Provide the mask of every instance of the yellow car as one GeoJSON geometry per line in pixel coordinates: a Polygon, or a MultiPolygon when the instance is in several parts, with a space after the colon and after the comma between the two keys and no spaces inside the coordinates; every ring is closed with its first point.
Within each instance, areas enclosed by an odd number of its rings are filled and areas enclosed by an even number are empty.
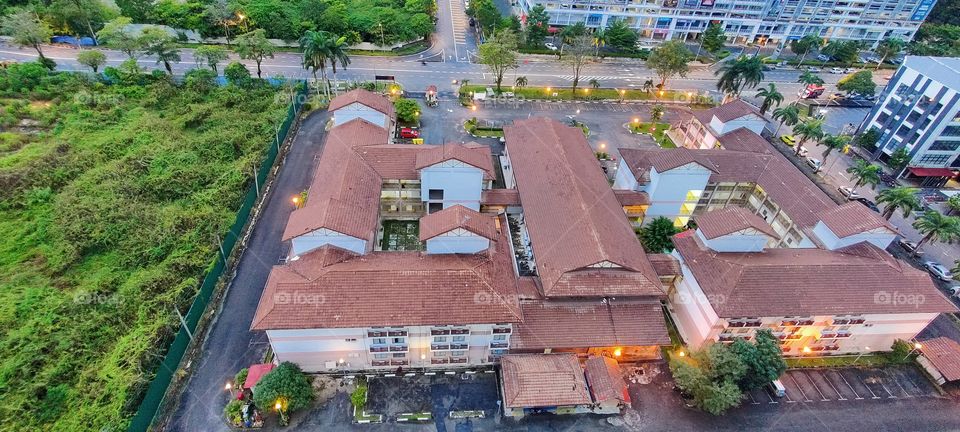
{"type": "Polygon", "coordinates": [[[786,144],[788,146],[792,147],[794,146],[796,142],[795,138],[791,135],[782,135],[780,138],[782,142],[786,144]]]}

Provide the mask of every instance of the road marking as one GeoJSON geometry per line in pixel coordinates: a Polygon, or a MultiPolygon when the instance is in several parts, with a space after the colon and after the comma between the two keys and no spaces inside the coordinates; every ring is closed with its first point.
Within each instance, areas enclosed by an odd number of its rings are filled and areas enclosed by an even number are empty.
{"type": "MultiPolygon", "coordinates": [[[[449,7],[449,13],[451,21],[450,26],[451,24],[451,31],[455,39],[457,34],[456,26],[454,25],[453,2],[458,0],[447,0],[449,7]]],[[[455,57],[458,62],[459,60],[459,55],[456,41],[454,41],[455,57]]]]}
{"type": "Polygon", "coordinates": [[[804,376],[817,391],[821,396],[821,400],[824,401],[828,401],[831,399],[827,399],[823,393],[819,388],[812,378],[810,376],[808,372],[804,371],[803,372],[804,376]]]}
{"type": "Polygon", "coordinates": [[[747,391],[749,392],[746,392],[747,395],[751,401],[751,404],[755,405],[759,405],[760,403],[756,401],[751,392],[747,391]]]}
{"type": "Polygon", "coordinates": [[[888,372],[884,370],[883,373],[889,378],[894,381],[897,385],[903,392],[906,396],[907,398],[911,398],[915,396],[911,395],[910,394],[910,393],[906,391],[906,389],[900,384],[898,380],[890,376],[888,372]]]}
{"type": "Polygon", "coordinates": [[[788,373],[787,375],[788,375],[795,384],[801,393],[805,400],[805,402],[813,402],[809,398],[805,393],[802,387],[801,387],[796,379],[793,374],[788,373]]]}
{"type": "Polygon", "coordinates": [[[844,401],[849,400],[843,397],[843,396],[833,384],[829,378],[827,376],[825,372],[822,376],[824,379],[828,384],[837,394],[839,398],[839,400],[844,401]]]}
{"type": "Polygon", "coordinates": [[[855,394],[855,398],[858,400],[862,400],[863,399],[849,383],[843,375],[838,371],[837,373],[841,378],[850,390],[855,394]]]}

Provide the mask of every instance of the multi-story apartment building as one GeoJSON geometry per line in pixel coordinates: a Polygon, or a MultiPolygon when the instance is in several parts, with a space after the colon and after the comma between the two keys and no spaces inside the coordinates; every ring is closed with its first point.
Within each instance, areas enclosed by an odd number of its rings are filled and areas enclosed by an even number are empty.
{"type": "Polygon", "coordinates": [[[874,156],[884,160],[899,149],[904,148],[910,153],[910,161],[902,175],[922,178],[923,185],[934,187],[940,186],[960,172],[960,59],[939,57],[907,56],[902,66],[898,69],[882,92],[875,106],[860,127],[861,131],[873,129],[879,132],[880,137],[874,156]]]}
{"type": "Polygon", "coordinates": [[[698,37],[711,23],[721,23],[730,41],[738,43],[782,43],[812,33],[827,39],[851,39],[874,43],[887,37],[898,37],[909,41],[935,4],[935,0],[665,0],[520,0],[519,5],[526,14],[536,5],[543,5],[550,15],[550,25],[564,26],[582,22],[593,28],[605,28],[613,20],[624,20],[633,28],[638,30],[642,38],[662,40],[698,37]]]}

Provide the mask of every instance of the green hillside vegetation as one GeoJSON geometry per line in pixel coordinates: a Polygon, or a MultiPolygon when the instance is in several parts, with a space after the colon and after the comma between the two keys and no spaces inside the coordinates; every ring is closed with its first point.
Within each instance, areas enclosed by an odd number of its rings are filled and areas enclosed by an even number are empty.
{"type": "Polygon", "coordinates": [[[0,307],[0,430],[124,430],[178,326],[175,308],[185,313],[202,277],[217,253],[216,239],[233,221],[238,207],[286,109],[284,91],[254,80],[218,88],[204,74],[190,78],[187,85],[176,86],[166,76],[107,71],[118,83],[110,86],[81,74],[50,74],[33,62],[0,69],[0,307]]]}

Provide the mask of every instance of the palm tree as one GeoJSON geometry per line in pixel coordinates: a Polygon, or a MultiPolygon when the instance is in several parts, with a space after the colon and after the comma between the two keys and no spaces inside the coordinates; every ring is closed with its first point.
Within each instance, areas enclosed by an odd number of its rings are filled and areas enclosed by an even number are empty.
{"type": "Polygon", "coordinates": [[[589,84],[592,88],[596,89],[600,87],[600,82],[596,79],[595,78],[589,80],[589,84]]]}
{"type": "Polygon", "coordinates": [[[803,71],[799,77],[797,82],[806,85],[821,85],[824,83],[823,79],[814,73],[807,71],[803,71]]]}
{"type": "Polygon", "coordinates": [[[908,187],[898,187],[882,190],[877,196],[877,203],[885,204],[882,214],[885,219],[889,220],[897,209],[900,209],[903,217],[905,218],[909,216],[911,212],[920,209],[920,204],[916,195],[917,189],[908,187]]]}
{"type": "Polygon", "coordinates": [[[960,239],[960,218],[952,216],[946,216],[934,210],[928,210],[915,220],[912,225],[923,237],[917,244],[917,251],[926,241],[942,242],[950,244],[960,239]]]}
{"type": "Polygon", "coordinates": [[[650,93],[653,88],[655,87],[654,83],[652,79],[649,79],[645,80],[642,87],[645,92],[650,93]]]}
{"type": "Polygon", "coordinates": [[[825,166],[827,157],[835,150],[841,149],[846,146],[850,139],[850,135],[836,135],[826,134],[820,142],[821,145],[825,146],[825,149],[822,154],[823,162],[817,172],[825,166]]]}
{"type": "Polygon", "coordinates": [[[658,104],[653,106],[650,110],[650,114],[652,122],[656,123],[656,122],[660,121],[665,113],[665,108],[662,104],[658,104]]]}
{"type": "Polygon", "coordinates": [[[757,92],[756,97],[764,99],[763,100],[760,107],[760,113],[762,117],[768,109],[775,105],[779,106],[782,102],[784,98],[782,94],[777,89],[774,83],[770,83],[767,88],[763,88],[757,92]]]}
{"type": "Polygon", "coordinates": [[[735,60],[726,62],[713,74],[719,77],[717,84],[717,89],[725,93],[726,97],[731,99],[739,97],[741,91],[750,88],[754,88],[762,81],[764,77],[762,60],[758,57],[751,57],[741,56],[735,60]]]}
{"type": "MultiPolygon", "coordinates": [[[[325,83],[326,69],[326,65],[327,61],[330,57],[329,46],[330,48],[329,33],[325,31],[317,31],[307,30],[299,41],[300,46],[303,53],[303,64],[304,68],[311,70],[314,78],[315,83],[318,81],[317,72],[320,71],[325,83]]],[[[329,88],[323,85],[325,95],[330,98],[329,88]]],[[[317,91],[319,96],[319,86],[317,91]]]]}
{"type": "Polygon", "coordinates": [[[824,123],[824,119],[809,119],[798,124],[793,128],[794,134],[800,138],[800,140],[797,144],[796,149],[796,155],[799,156],[802,145],[809,140],[819,141],[824,138],[824,133],[822,128],[824,123]]]}
{"type": "Polygon", "coordinates": [[[524,87],[528,84],[528,80],[526,76],[517,76],[515,80],[515,86],[519,88],[523,88],[524,87]]]}
{"type": "Polygon", "coordinates": [[[338,81],[336,76],[338,63],[345,69],[350,63],[350,59],[347,53],[347,36],[338,36],[330,34],[332,35],[328,40],[327,50],[329,54],[329,59],[331,64],[334,83],[334,89],[338,88],[338,81]]]}
{"type": "Polygon", "coordinates": [[[785,107],[774,109],[772,115],[773,119],[781,121],[774,135],[777,135],[784,124],[792,127],[798,123],[800,118],[800,113],[799,108],[795,105],[792,104],[785,107]]]}
{"type": "Polygon", "coordinates": [[[855,180],[854,189],[866,185],[870,185],[871,189],[875,189],[880,180],[881,167],[871,164],[861,159],[855,161],[854,165],[847,168],[846,171],[855,180]]]}
{"type": "Polygon", "coordinates": [[[605,46],[607,41],[607,35],[605,29],[598,29],[593,33],[594,39],[595,53],[595,57],[599,57],[599,49],[605,46]]]}

